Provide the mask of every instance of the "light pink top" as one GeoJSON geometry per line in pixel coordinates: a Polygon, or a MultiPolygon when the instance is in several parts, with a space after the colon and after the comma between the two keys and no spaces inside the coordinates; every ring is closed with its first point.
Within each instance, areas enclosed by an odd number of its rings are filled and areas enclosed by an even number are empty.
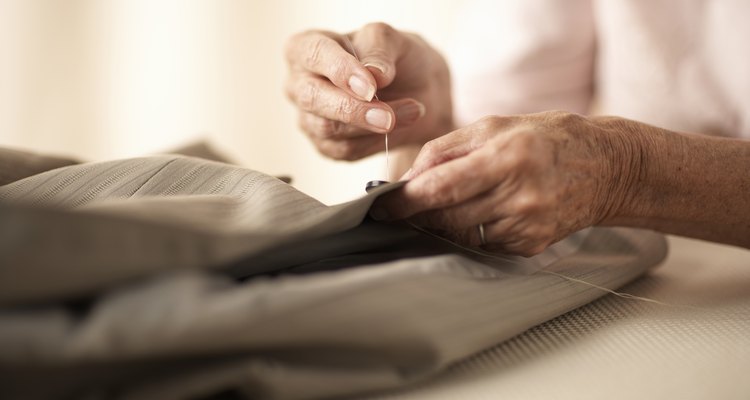
{"type": "Polygon", "coordinates": [[[597,114],[617,115],[676,130],[750,138],[750,0],[480,0],[471,2],[464,15],[459,16],[455,51],[448,56],[452,65],[457,116],[461,125],[490,114],[514,114],[556,109],[588,114],[593,104],[597,114]]]}

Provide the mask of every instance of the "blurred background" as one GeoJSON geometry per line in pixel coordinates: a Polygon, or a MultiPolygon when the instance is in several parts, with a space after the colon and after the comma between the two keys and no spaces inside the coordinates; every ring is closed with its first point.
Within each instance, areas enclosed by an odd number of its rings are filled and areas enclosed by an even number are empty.
{"type": "Polygon", "coordinates": [[[371,21],[383,21],[402,29],[418,32],[440,50],[448,48],[459,0],[417,1],[292,0],[272,1],[210,0],[0,0],[0,146],[78,157],[84,160],[99,160],[137,156],[169,149],[203,138],[244,166],[271,174],[291,174],[297,188],[330,205],[363,195],[366,181],[385,177],[385,164],[382,154],[354,163],[325,160],[298,129],[296,111],[282,93],[287,72],[283,56],[284,41],[295,32],[313,28],[347,32],[371,21]]]}

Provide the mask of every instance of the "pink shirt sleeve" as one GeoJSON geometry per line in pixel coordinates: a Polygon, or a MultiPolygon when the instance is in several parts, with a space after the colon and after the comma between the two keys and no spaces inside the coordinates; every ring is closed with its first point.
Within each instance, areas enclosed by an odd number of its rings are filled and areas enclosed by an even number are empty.
{"type": "Polygon", "coordinates": [[[458,17],[455,42],[448,58],[452,69],[455,111],[458,127],[488,115],[496,115],[526,113],[557,109],[580,113],[588,112],[592,96],[594,78],[595,32],[591,0],[525,0],[521,1],[495,0],[478,0],[469,3],[463,15],[458,17]]]}

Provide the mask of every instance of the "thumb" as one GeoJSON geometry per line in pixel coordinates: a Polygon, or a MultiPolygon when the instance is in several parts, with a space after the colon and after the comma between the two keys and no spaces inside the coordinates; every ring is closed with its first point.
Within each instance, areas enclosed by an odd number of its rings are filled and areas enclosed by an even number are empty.
{"type": "Polygon", "coordinates": [[[402,34],[387,24],[381,23],[373,23],[365,26],[357,33],[354,42],[354,46],[361,63],[371,72],[377,83],[379,88],[385,87],[391,84],[395,78],[396,74],[396,62],[400,56],[403,38],[402,34]]]}

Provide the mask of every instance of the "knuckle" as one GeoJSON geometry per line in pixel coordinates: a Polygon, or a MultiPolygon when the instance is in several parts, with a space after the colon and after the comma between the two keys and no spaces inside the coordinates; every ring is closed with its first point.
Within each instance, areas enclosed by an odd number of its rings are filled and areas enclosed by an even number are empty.
{"type": "Polygon", "coordinates": [[[338,136],[342,128],[342,124],[337,121],[334,121],[329,119],[321,118],[318,122],[317,131],[318,135],[324,138],[333,138],[338,136]]]}
{"type": "Polygon", "coordinates": [[[428,178],[422,182],[422,184],[417,187],[413,197],[421,199],[425,206],[429,208],[434,203],[435,185],[434,179],[428,178]]]}
{"type": "Polygon", "coordinates": [[[425,143],[422,147],[418,155],[418,159],[424,162],[432,162],[441,158],[441,147],[439,139],[434,139],[425,143]]]}
{"type": "Polygon", "coordinates": [[[517,195],[513,202],[513,208],[516,213],[524,214],[528,214],[533,213],[543,208],[545,202],[542,199],[541,194],[535,191],[529,191],[517,195]]]}
{"type": "Polygon", "coordinates": [[[339,122],[316,116],[309,116],[311,117],[301,118],[300,122],[302,130],[320,139],[330,139],[336,137],[341,130],[341,125],[339,122]]]}
{"type": "Polygon", "coordinates": [[[492,131],[500,129],[504,124],[505,118],[500,116],[493,115],[489,115],[483,117],[476,122],[476,126],[481,130],[486,131],[492,131]]]}
{"type": "Polygon", "coordinates": [[[550,122],[554,125],[573,126],[579,124],[585,120],[585,117],[579,114],[568,112],[566,111],[554,110],[552,111],[548,111],[543,114],[546,120],[550,122]]]}
{"type": "Polygon", "coordinates": [[[508,138],[512,141],[515,146],[517,150],[526,150],[530,144],[536,140],[537,136],[534,129],[527,125],[522,125],[508,132],[508,138]]]}
{"type": "Polygon", "coordinates": [[[301,109],[310,111],[316,109],[317,104],[319,95],[319,91],[317,86],[313,84],[301,84],[296,87],[296,89],[290,89],[293,91],[291,95],[296,98],[296,103],[301,109]]]}
{"type": "Polygon", "coordinates": [[[438,176],[430,178],[423,186],[423,191],[422,196],[428,208],[435,208],[449,206],[457,203],[460,196],[460,191],[456,185],[446,185],[444,180],[438,176]]]}
{"type": "Polygon", "coordinates": [[[322,140],[322,152],[327,156],[333,159],[345,161],[353,161],[359,158],[357,146],[353,142],[345,140],[338,141],[326,140],[322,140]]]}
{"type": "Polygon", "coordinates": [[[306,65],[313,67],[320,65],[322,61],[322,56],[328,40],[330,39],[322,35],[316,35],[315,39],[313,39],[306,57],[306,65]]]}
{"type": "Polygon", "coordinates": [[[439,180],[434,178],[435,177],[431,177],[422,183],[420,186],[416,196],[421,199],[425,207],[429,209],[433,208],[441,204],[440,198],[446,195],[445,194],[442,189],[442,186],[439,182],[439,180]]]}
{"type": "Polygon", "coordinates": [[[511,168],[522,168],[538,162],[540,157],[541,152],[538,145],[538,139],[534,133],[529,131],[514,131],[509,138],[511,143],[510,152],[505,149],[499,149],[498,152],[501,153],[504,160],[511,168]]]}
{"type": "Polygon", "coordinates": [[[338,86],[342,86],[346,81],[348,73],[348,69],[347,60],[340,57],[332,60],[327,63],[328,67],[327,66],[326,72],[331,81],[338,86]]]}
{"type": "Polygon", "coordinates": [[[546,245],[543,243],[534,243],[518,248],[518,254],[524,257],[531,257],[539,254],[546,249],[546,245]]]}
{"type": "Polygon", "coordinates": [[[359,110],[359,104],[351,98],[347,97],[343,97],[335,104],[335,114],[339,120],[347,124],[350,124],[354,121],[355,117],[359,110]]]}
{"type": "Polygon", "coordinates": [[[379,35],[384,36],[392,36],[396,34],[396,30],[388,24],[383,22],[374,22],[368,24],[363,28],[366,30],[371,31],[379,35]]]}
{"type": "Polygon", "coordinates": [[[563,118],[566,116],[572,114],[570,113],[565,111],[559,110],[550,110],[542,113],[541,113],[545,118],[550,119],[556,119],[563,118]]]}
{"type": "Polygon", "coordinates": [[[526,162],[527,156],[521,152],[515,151],[506,151],[502,148],[494,148],[494,156],[498,159],[504,164],[511,170],[518,170],[523,167],[526,162]]]}

